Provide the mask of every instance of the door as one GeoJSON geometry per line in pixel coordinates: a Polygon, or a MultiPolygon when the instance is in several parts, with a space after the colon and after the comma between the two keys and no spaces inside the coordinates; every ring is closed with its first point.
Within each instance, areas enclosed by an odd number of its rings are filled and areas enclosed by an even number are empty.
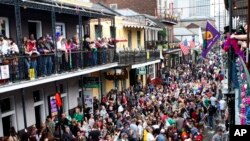
{"type": "Polygon", "coordinates": [[[7,117],[3,117],[2,120],[3,128],[3,132],[4,136],[9,136],[9,131],[11,127],[12,123],[11,118],[11,116],[5,116],[7,117]]]}
{"type": "Polygon", "coordinates": [[[41,119],[42,121],[41,116],[41,106],[36,106],[35,109],[35,113],[36,127],[39,128],[40,128],[41,124],[41,119]]]}
{"type": "Polygon", "coordinates": [[[29,37],[32,33],[34,35],[35,39],[39,39],[37,37],[36,24],[35,22],[28,22],[28,25],[29,37]]]}
{"type": "Polygon", "coordinates": [[[37,39],[41,37],[42,37],[42,26],[41,21],[35,21],[29,20],[28,23],[28,29],[29,35],[34,34],[35,39],[37,39]]]}
{"type": "Polygon", "coordinates": [[[136,69],[131,69],[130,72],[130,86],[134,85],[133,86],[135,85],[137,80],[136,75],[136,69]]]}

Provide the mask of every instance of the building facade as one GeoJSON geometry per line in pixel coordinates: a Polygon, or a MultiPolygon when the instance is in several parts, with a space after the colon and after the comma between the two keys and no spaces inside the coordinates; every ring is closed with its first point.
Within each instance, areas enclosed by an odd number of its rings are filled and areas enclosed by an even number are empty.
{"type": "MultiPolygon", "coordinates": [[[[118,73],[122,72],[120,68],[123,61],[128,58],[133,60],[127,63],[127,68],[136,68],[151,65],[153,66],[160,62],[160,58],[159,51],[148,51],[144,50],[139,52],[127,52],[122,57],[121,53],[115,53],[116,44],[114,44],[115,49],[108,49],[104,51],[98,50],[97,53],[93,51],[87,51],[82,48],[78,51],[70,54],[72,55],[69,59],[73,64],[77,62],[79,66],[75,68],[70,63],[57,61],[60,57],[57,46],[55,43],[57,33],[69,39],[77,34],[81,40],[85,34],[94,39],[102,35],[116,39],[116,35],[120,35],[116,31],[115,14],[111,11],[101,5],[88,3],[81,3],[77,0],[66,1],[62,0],[63,3],[58,8],[56,3],[49,3],[45,0],[35,1],[9,0],[0,2],[1,35],[14,38],[17,42],[20,52],[22,52],[22,37],[28,37],[33,33],[36,39],[47,34],[52,35],[51,39],[55,46],[55,52],[50,55],[53,60],[52,73],[48,75],[43,76],[34,72],[34,68],[24,68],[25,64],[25,60],[36,60],[38,64],[37,73],[42,68],[40,62],[46,55],[34,56],[21,56],[24,54],[15,54],[15,56],[8,56],[0,55],[0,61],[1,74],[0,83],[0,126],[0,137],[9,135],[9,129],[13,126],[17,131],[21,132],[35,124],[38,127],[40,127],[48,115],[58,115],[57,109],[54,104],[55,102],[55,94],[59,92],[62,99],[62,111],[67,114],[71,115],[76,107],[90,107],[92,110],[93,97],[102,98],[110,89],[115,88],[121,90],[130,86],[128,81],[130,74],[125,78],[120,79],[116,78],[116,82],[106,79],[105,73],[114,70],[118,73]],[[59,72],[57,68],[60,66],[64,69],[59,72]],[[101,22],[103,18],[108,20],[104,22],[101,22]],[[13,60],[17,60],[14,65],[13,60]],[[26,73],[30,74],[26,78],[26,73]],[[74,5],[77,1],[78,6],[74,5]],[[96,18],[98,22],[96,27],[96,18]],[[78,7],[78,9],[71,7],[78,7]]],[[[143,29],[137,28],[126,27],[123,34],[129,30],[133,31],[132,36],[142,36],[131,42],[144,44],[144,36],[137,33],[143,34],[143,29]]],[[[138,46],[137,44],[132,44],[131,47],[138,46]]],[[[118,19],[117,24],[117,29],[119,24],[118,19]]],[[[64,57],[67,54],[63,53],[64,57]]]]}

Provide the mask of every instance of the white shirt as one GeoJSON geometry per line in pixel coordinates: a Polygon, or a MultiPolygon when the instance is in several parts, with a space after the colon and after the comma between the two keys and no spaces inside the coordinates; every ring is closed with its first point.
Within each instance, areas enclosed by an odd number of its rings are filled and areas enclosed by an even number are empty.
{"type": "Polygon", "coordinates": [[[147,136],[147,141],[153,141],[154,139],[154,135],[153,137],[152,133],[148,133],[147,136]]]}
{"type": "Polygon", "coordinates": [[[213,96],[209,99],[211,100],[211,103],[214,107],[216,104],[217,98],[213,96]]]}
{"type": "Polygon", "coordinates": [[[220,110],[225,110],[226,106],[226,101],[222,99],[219,101],[220,106],[220,110]]]}
{"type": "Polygon", "coordinates": [[[8,48],[8,42],[5,40],[3,40],[3,43],[0,47],[0,52],[4,55],[8,53],[9,46],[8,48]]]}

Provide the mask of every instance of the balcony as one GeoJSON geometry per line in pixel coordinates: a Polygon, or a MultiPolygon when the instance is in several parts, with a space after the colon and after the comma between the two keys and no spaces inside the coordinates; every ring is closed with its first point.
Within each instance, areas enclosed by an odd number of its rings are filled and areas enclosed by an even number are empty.
{"type": "Polygon", "coordinates": [[[104,69],[106,69],[118,66],[117,57],[115,57],[115,53],[114,49],[107,49],[103,50],[99,50],[95,52],[93,51],[76,51],[68,53],[59,53],[54,54],[54,53],[43,55],[36,55],[26,56],[11,54],[3,56],[0,56],[0,93],[12,90],[41,84],[50,82],[69,78],[86,74],[104,69]],[[33,82],[32,84],[29,82],[33,82]]]}
{"type": "Polygon", "coordinates": [[[128,65],[132,65],[137,64],[145,63],[157,60],[161,59],[160,58],[160,51],[158,50],[143,50],[139,51],[126,51],[120,52],[118,53],[119,65],[124,65],[124,66],[128,65]]]}
{"type": "Polygon", "coordinates": [[[157,17],[161,22],[165,23],[169,23],[175,25],[178,23],[177,18],[176,16],[168,14],[162,13],[158,13],[157,17]]]}

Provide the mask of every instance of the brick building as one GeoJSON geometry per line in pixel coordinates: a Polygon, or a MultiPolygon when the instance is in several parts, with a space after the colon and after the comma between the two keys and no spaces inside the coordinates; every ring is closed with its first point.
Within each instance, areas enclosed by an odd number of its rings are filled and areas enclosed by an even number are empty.
{"type": "Polygon", "coordinates": [[[91,0],[91,2],[96,3],[100,2],[111,8],[117,9],[121,9],[128,8],[133,10],[139,13],[147,14],[150,15],[155,16],[156,11],[157,7],[157,0],[143,0],[143,2],[140,0],[91,0]]]}

